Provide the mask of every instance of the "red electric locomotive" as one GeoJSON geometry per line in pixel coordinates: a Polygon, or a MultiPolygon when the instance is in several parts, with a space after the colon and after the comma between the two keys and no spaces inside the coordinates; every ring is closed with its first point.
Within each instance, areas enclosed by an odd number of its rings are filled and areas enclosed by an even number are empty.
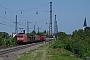
{"type": "Polygon", "coordinates": [[[20,43],[27,43],[28,41],[27,35],[22,33],[18,33],[20,34],[17,34],[17,41],[18,45],[20,43]]]}
{"type": "Polygon", "coordinates": [[[45,36],[33,35],[29,36],[28,38],[27,35],[23,33],[19,33],[18,35],[17,33],[17,42],[18,44],[27,43],[31,43],[40,41],[44,41],[45,40],[45,36]]]}

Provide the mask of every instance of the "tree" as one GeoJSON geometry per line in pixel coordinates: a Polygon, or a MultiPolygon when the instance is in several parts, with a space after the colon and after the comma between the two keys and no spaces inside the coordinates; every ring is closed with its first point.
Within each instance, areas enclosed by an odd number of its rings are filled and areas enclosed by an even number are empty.
{"type": "Polygon", "coordinates": [[[44,32],[46,35],[46,30],[44,32]]]}
{"type": "Polygon", "coordinates": [[[37,33],[33,30],[31,33],[31,34],[35,35],[37,33]]]}
{"type": "Polygon", "coordinates": [[[59,32],[58,35],[58,40],[65,40],[63,39],[67,38],[68,35],[64,32],[59,32]]]}
{"type": "Polygon", "coordinates": [[[37,35],[42,36],[46,35],[44,34],[46,33],[40,32],[38,33],[37,34],[37,35]]]}
{"type": "Polygon", "coordinates": [[[68,50],[74,53],[75,54],[81,55],[79,56],[86,58],[84,57],[90,56],[90,30],[84,30],[80,29],[78,30],[73,31],[72,35],[70,36],[68,35],[64,32],[60,32],[58,33],[58,37],[57,41],[53,44],[53,48],[54,47],[58,48],[63,47],[68,50]]]}
{"type": "Polygon", "coordinates": [[[3,38],[9,39],[7,38],[9,38],[9,34],[6,32],[0,32],[0,36],[3,38]]]}
{"type": "Polygon", "coordinates": [[[30,33],[25,34],[28,36],[26,37],[30,37],[32,35],[36,35],[36,32],[34,30],[30,33]]]}

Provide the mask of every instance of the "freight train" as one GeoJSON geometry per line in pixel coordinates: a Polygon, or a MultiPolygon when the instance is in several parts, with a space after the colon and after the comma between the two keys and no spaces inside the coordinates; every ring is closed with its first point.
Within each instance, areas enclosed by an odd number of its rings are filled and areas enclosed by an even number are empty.
{"type": "Polygon", "coordinates": [[[29,38],[26,34],[22,33],[18,33],[20,34],[17,34],[17,43],[20,44],[32,43],[36,42],[45,41],[46,40],[45,36],[34,35],[30,35],[29,38]]]}

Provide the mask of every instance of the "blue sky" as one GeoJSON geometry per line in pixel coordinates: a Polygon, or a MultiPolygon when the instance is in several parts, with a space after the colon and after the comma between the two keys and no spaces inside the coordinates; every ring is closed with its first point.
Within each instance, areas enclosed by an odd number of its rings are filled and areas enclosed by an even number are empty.
{"type": "MultiPolygon", "coordinates": [[[[51,14],[53,14],[52,18],[53,22],[53,27],[54,25],[54,17],[55,13],[57,15],[58,29],[60,31],[61,31],[65,32],[69,34],[73,32],[75,30],[82,29],[83,27],[83,22],[86,16],[87,21],[87,25],[90,26],[90,0],[0,0],[0,23],[3,23],[1,24],[0,25],[0,31],[4,31],[9,33],[10,34],[15,31],[15,24],[12,22],[15,22],[15,17],[17,14],[18,18],[18,28],[22,28],[24,28],[26,31],[27,27],[26,22],[28,21],[30,22],[29,27],[30,27],[30,31],[31,31],[35,28],[33,28],[36,21],[36,30],[37,32],[37,28],[40,27],[41,27],[40,31],[48,30],[48,24],[45,23],[49,23],[50,17],[50,12],[49,14],[50,6],[50,2],[52,2],[52,7],[53,11],[52,9],[53,13],[51,14]],[[38,11],[38,14],[35,13],[38,11]],[[6,10],[6,15],[5,13],[6,10]],[[21,13],[22,10],[22,15],[21,13]],[[2,25],[3,24],[5,25],[2,25]]],[[[18,29],[19,33],[21,31],[18,29]]],[[[54,32],[54,29],[53,30],[54,32]]]]}

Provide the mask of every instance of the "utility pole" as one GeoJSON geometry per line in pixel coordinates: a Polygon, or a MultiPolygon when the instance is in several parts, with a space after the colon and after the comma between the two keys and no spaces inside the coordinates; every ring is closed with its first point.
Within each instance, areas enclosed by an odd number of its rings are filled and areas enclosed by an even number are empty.
{"type": "Polygon", "coordinates": [[[57,20],[56,23],[56,33],[58,33],[58,29],[57,20]]]}
{"type": "Polygon", "coordinates": [[[49,29],[49,35],[51,35],[52,35],[52,2],[50,2],[50,18],[49,29]],[[50,33],[51,33],[51,34],[50,34],[50,33]]]}
{"type": "MultiPolygon", "coordinates": [[[[49,28],[49,35],[52,35],[52,2],[50,2],[50,17],[49,28]]],[[[50,40],[52,39],[49,39],[49,48],[50,46],[50,40]]]]}
{"type": "Polygon", "coordinates": [[[55,19],[54,26],[54,30],[55,38],[57,38],[58,28],[57,21],[56,20],[56,16],[55,14],[55,19]]]}
{"type": "Polygon", "coordinates": [[[15,33],[18,34],[18,30],[17,23],[17,16],[16,14],[16,18],[15,27],[15,33]]]}
{"type": "Polygon", "coordinates": [[[39,34],[39,30],[42,28],[38,27],[38,32],[39,34]]]}
{"type": "Polygon", "coordinates": [[[27,21],[27,33],[29,33],[29,23],[31,22],[27,21]]]}
{"type": "Polygon", "coordinates": [[[38,34],[39,32],[39,26],[38,28],[38,34]]]}
{"type": "Polygon", "coordinates": [[[55,14],[55,18],[54,27],[54,34],[58,33],[58,27],[56,19],[56,15],[55,14]]]}
{"type": "Polygon", "coordinates": [[[55,14],[55,18],[54,27],[54,34],[56,34],[56,16],[55,14]]]}
{"type": "Polygon", "coordinates": [[[35,21],[34,30],[35,32],[35,27],[36,23],[35,21]]]}
{"type": "Polygon", "coordinates": [[[34,32],[35,30],[35,24],[34,26],[34,32]]]}

